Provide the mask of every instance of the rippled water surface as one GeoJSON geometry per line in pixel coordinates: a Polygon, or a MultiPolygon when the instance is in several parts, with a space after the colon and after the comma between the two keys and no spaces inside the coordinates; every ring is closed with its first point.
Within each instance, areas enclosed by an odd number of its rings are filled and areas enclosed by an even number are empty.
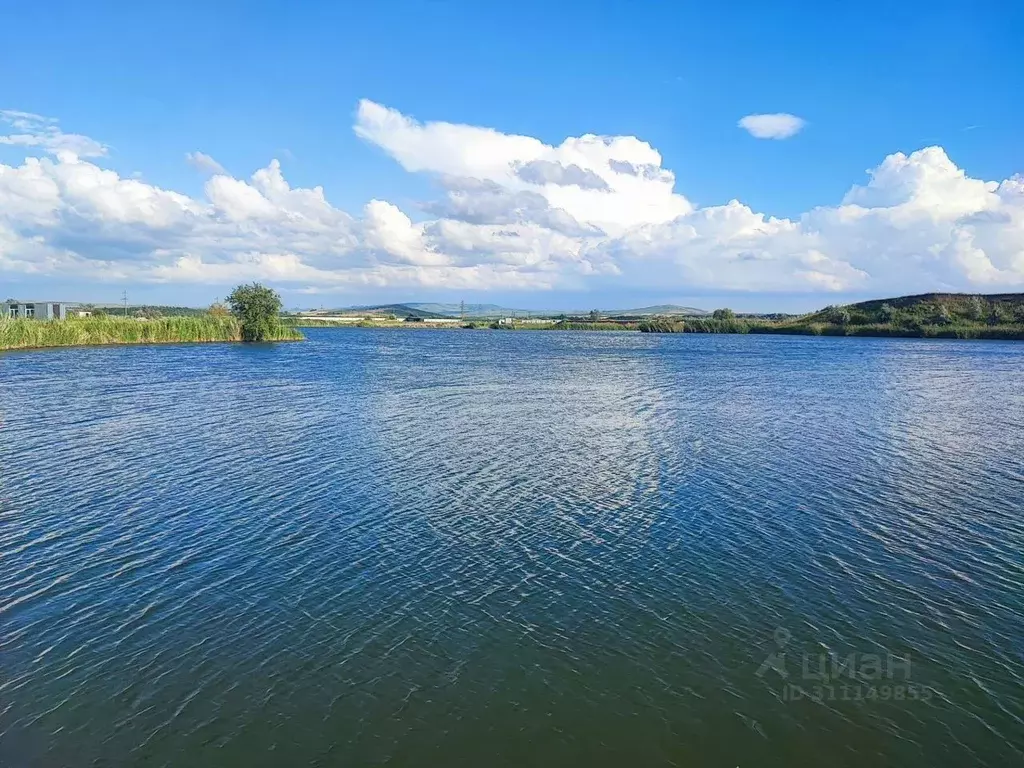
{"type": "Polygon", "coordinates": [[[301,344],[98,348],[0,354],[0,764],[16,766],[167,765],[412,765],[1005,766],[1024,762],[1024,344],[910,340],[533,332],[316,330],[301,344]],[[847,665],[833,681],[817,680],[828,652],[847,665]]]}

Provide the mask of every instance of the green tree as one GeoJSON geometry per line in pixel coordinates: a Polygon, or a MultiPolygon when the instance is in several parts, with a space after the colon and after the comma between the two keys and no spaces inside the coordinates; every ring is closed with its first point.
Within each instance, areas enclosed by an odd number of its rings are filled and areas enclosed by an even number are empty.
{"type": "Polygon", "coordinates": [[[896,318],[896,309],[891,305],[887,303],[883,303],[879,311],[880,318],[883,323],[892,323],[896,318]]]}
{"type": "Polygon", "coordinates": [[[825,311],[825,317],[828,323],[838,325],[847,325],[850,321],[850,313],[847,307],[831,305],[825,311]]]}
{"type": "Polygon", "coordinates": [[[970,320],[975,321],[980,321],[985,317],[986,311],[986,302],[979,296],[973,296],[968,300],[967,311],[967,315],[970,320]]]}
{"type": "Polygon", "coordinates": [[[210,305],[209,309],[207,311],[210,316],[219,318],[228,316],[230,312],[228,308],[224,303],[217,301],[210,305]]]}
{"type": "Polygon", "coordinates": [[[1004,306],[998,303],[993,303],[991,306],[987,321],[989,325],[998,325],[1009,322],[1011,321],[1011,317],[1004,306]]]}
{"type": "Polygon", "coordinates": [[[282,306],[280,296],[272,289],[255,282],[237,286],[227,298],[232,313],[240,320],[243,341],[265,341],[273,336],[279,324],[279,316],[282,306]]]}
{"type": "Polygon", "coordinates": [[[721,308],[713,311],[712,318],[718,320],[735,320],[735,315],[734,311],[728,308],[721,308]]]}
{"type": "Polygon", "coordinates": [[[945,303],[939,303],[934,319],[935,324],[940,325],[948,325],[952,323],[953,319],[952,315],[948,307],[945,303]]]}

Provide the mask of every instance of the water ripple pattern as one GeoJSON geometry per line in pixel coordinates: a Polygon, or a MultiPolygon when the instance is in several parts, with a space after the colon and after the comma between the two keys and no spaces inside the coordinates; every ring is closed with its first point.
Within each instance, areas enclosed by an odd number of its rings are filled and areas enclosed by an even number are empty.
{"type": "Polygon", "coordinates": [[[78,349],[0,354],[0,764],[16,766],[430,765],[1001,766],[1024,763],[1024,344],[914,340],[424,330],[312,329],[307,343],[78,349]]]}

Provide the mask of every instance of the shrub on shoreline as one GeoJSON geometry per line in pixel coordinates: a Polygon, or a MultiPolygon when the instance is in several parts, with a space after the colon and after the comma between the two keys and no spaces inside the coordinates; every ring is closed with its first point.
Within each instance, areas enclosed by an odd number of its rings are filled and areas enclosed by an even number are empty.
{"type": "Polygon", "coordinates": [[[255,282],[237,286],[226,299],[232,313],[240,322],[242,341],[262,341],[271,340],[279,331],[281,325],[280,316],[282,305],[281,297],[272,289],[255,282]]]}

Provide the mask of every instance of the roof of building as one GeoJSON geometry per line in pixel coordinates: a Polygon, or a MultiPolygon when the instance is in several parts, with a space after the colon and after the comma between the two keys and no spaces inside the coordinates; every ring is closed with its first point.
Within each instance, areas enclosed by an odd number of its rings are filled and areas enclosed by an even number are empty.
{"type": "Polygon", "coordinates": [[[79,306],[78,302],[72,302],[57,300],[24,299],[19,299],[7,298],[2,303],[6,305],[41,304],[59,304],[69,306],[79,306]]]}

